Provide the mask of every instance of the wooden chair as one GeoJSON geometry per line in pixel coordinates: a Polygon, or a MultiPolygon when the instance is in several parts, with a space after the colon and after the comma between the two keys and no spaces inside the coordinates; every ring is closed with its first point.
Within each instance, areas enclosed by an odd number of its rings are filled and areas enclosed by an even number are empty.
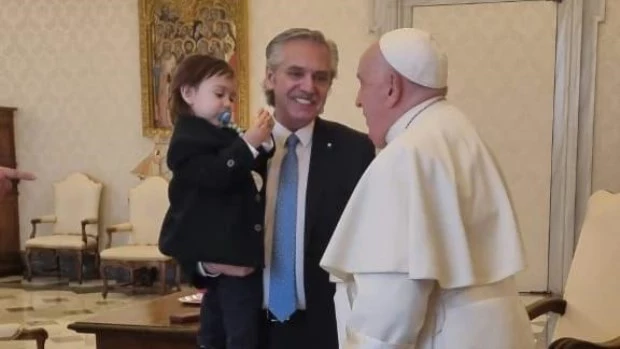
{"type": "Polygon", "coordinates": [[[98,271],[99,253],[99,214],[103,185],[92,179],[87,175],[76,171],[61,181],[54,183],[54,214],[42,216],[31,220],[32,230],[30,237],[25,243],[25,254],[27,274],[27,280],[32,281],[32,253],[37,251],[50,250],[55,251],[59,278],[61,273],[60,266],[60,254],[67,253],[78,255],[78,282],[82,284],[83,278],[84,255],[89,254],[95,255],[95,263],[98,271]],[[37,224],[43,223],[53,224],[53,231],[52,235],[37,236],[37,224]]]}
{"type": "Polygon", "coordinates": [[[48,337],[48,333],[45,329],[41,328],[26,329],[20,324],[11,323],[9,324],[0,324],[0,341],[21,340],[35,340],[37,344],[37,349],[44,349],[46,341],[48,337]]]}
{"type": "Polygon", "coordinates": [[[160,252],[158,246],[158,241],[162,222],[169,206],[168,195],[168,180],[158,176],[147,177],[147,178],[129,192],[129,222],[111,226],[106,229],[108,235],[107,246],[101,253],[101,272],[104,285],[102,295],[106,299],[108,291],[108,285],[106,269],[113,266],[128,268],[132,279],[132,288],[135,282],[133,271],[141,266],[157,265],[159,269],[159,277],[161,284],[161,294],[167,293],[166,280],[166,275],[169,267],[175,269],[176,286],[180,291],[180,269],[176,261],[160,252]],[[131,240],[129,244],[111,247],[112,233],[131,232],[130,236],[131,240]]]}
{"type": "Polygon", "coordinates": [[[567,280],[563,298],[557,297],[541,300],[528,306],[528,314],[532,320],[548,311],[561,315],[558,319],[552,338],[551,349],[596,349],[609,348],[620,349],[620,194],[614,194],[604,191],[599,191],[590,196],[586,215],[567,280]]]}

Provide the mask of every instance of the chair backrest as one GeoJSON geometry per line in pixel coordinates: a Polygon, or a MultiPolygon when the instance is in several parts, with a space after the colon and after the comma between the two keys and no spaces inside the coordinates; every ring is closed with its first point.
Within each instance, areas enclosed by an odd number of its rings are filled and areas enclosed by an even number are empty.
{"type": "Polygon", "coordinates": [[[598,191],[590,197],[585,218],[566,284],[564,297],[567,302],[566,314],[559,318],[552,339],[571,337],[591,341],[605,341],[610,340],[620,335],[618,324],[620,323],[620,194],[614,194],[604,191],[598,191]]]}
{"type": "MultiPolygon", "coordinates": [[[[85,174],[78,172],[73,172],[61,181],[54,183],[54,213],[57,219],[53,231],[56,234],[64,234],[81,235],[81,220],[89,218],[99,218],[101,196],[103,185],[85,174]]],[[[88,225],[86,228],[87,234],[98,235],[98,225],[88,225]]]]}
{"type": "Polygon", "coordinates": [[[162,177],[156,176],[152,176],[145,179],[138,185],[130,190],[129,202],[130,208],[130,222],[133,226],[132,243],[139,245],[157,245],[163,219],[169,207],[168,194],[168,181],[162,177]]]}

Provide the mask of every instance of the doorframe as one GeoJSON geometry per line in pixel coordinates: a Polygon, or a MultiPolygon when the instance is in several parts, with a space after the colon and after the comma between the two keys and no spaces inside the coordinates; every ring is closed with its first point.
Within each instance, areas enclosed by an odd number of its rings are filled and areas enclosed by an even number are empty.
{"type": "Polygon", "coordinates": [[[433,6],[536,1],[556,1],[557,17],[555,67],[554,102],[552,142],[548,267],[547,290],[532,290],[562,294],[591,191],[596,84],[596,71],[598,40],[598,26],[604,21],[606,0],[403,0],[368,0],[370,14],[369,33],[378,36],[387,31],[413,25],[413,12],[416,7],[433,6]]]}

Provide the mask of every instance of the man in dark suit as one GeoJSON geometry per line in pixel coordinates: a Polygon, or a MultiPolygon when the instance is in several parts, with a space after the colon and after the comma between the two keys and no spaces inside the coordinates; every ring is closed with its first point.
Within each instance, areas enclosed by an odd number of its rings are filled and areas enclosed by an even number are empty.
{"type": "MultiPolygon", "coordinates": [[[[282,32],[272,39],[266,50],[267,65],[264,86],[268,104],[274,107],[275,125],[273,133],[276,144],[276,151],[269,166],[266,188],[265,246],[264,293],[263,297],[265,312],[262,336],[262,349],[338,349],[338,338],[333,298],[335,289],[326,272],[319,267],[319,262],[345,206],[357,182],[375,155],[375,149],[366,135],[343,125],[319,118],[337,71],[338,55],[336,45],[326,39],[320,31],[296,28],[282,32]]],[[[202,278],[202,282],[208,282],[208,277],[228,273],[225,268],[208,264],[200,271],[210,274],[202,278]]]]}

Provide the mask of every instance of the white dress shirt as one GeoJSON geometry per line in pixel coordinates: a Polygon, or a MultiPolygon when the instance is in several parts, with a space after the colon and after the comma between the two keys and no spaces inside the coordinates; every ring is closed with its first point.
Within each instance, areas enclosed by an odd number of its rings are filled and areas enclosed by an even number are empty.
{"type": "MultiPolygon", "coordinates": [[[[296,282],[297,308],[302,310],[306,308],[306,304],[304,284],[304,248],[305,228],[306,196],[314,122],[294,132],[299,140],[296,149],[299,170],[298,175],[297,207],[296,236],[295,272],[296,282]]],[[[276,147],[274,155],[270,161],[268,168],[266,195],[265,222],[265,259],[264,282],[264,307],[268,306],[270,273],[274,227],[274,218],[281,163],[286,151],[285,141],[292,132],[276,121],[273,131],[276,147]]]]}

